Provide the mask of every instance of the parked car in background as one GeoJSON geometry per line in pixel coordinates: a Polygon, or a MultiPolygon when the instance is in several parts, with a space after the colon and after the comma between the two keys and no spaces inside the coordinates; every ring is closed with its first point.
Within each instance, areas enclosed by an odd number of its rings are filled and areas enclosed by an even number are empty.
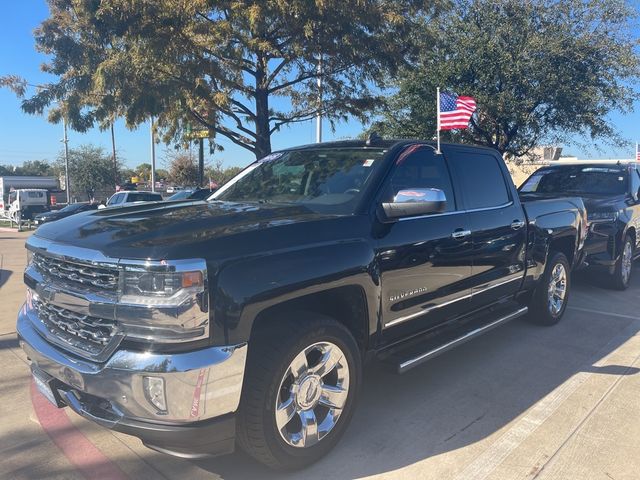
{"type": "Polygon", "coordinates": [[[638,162],[614,163],[584,163],[560,164],[541,168],[531,175],[520,188],[520,194],[525,198],[550,198],[568,195],[581,196],[587,209],[589,230],[585,246],[585,266],[601,269],[611,276],[612,284],[617,289],[626,289],[629,284],[634,260],[640,253],[638,246],[640,241],[640,171],[638,162]]]}
{"type": "Polygon", "coordinates": [[[45,189],[38,189],[32,188],[30,189],[18,189],[10,191],[8,195],[8,214],[11,219],[18,223],[24,220],[32,220],[38,214],[49,210],[49,192],[45,189]]]}
{"type": "Polygon", "coordinates": [[[166,190],[167,193],[170,194],[175,193],[179,191],[184,189],[184,187],[178,186],[168,186],[166,190]]]}
{"type": "Polygon", "coordinates": [[[209,189],[197,188],[188,188],[177,192],[167,199],[168,201],[185,200],[203,200],[209,197],[214,191],[209,189]]]}
{"type": "Polygon", "coordinates": [[[156,201],[162,201],[163,199],[160,193],[145,191],[120,191],[111,196],[104,206],[100,206],[97,208],[103,208],[116,206],[120,206],[137,203],[156,201]]]}
{"type": "Polygon", "coordinates": [[[529,313],[532,322],[550,326],[560,321],[570,297],[572,268],[581,258],[586,213],[581,198],[520,199],[500,154],[488,148],[444,144],[438,154],[431,142],[372,140],[309,145],[278,152],[252,164],[218,190],[208,202],[168,202],[62,220],[59,225],[43,225],[27,241],[29,262],[24,275],[28,295],[17,322],[18,339],[31,363],[36,386],[58,407],[68,407],[102,426],[140,437],[148,447],[185,457],[230,453],[238,445],[261,462],[276,468],[299,468],[318,460],[340,440],[357,406],[365,359],[377,357],[401,373],[500,325],[529,313]]]}
{"type": "Polygon", "coordinates": [[[79,213],[92,210],[96,210],[98,207],[98,203],[75,203],[58,210],[53,210],[41,213],[35,216],[34,221],[35,225],[39,225],[60,219],[79,213]]]}

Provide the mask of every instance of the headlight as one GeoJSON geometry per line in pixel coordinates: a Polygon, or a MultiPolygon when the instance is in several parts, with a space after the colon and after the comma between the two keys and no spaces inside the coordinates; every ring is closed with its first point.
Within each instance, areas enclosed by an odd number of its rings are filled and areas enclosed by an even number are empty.
{"type": "Polygon", "coordinates": [[[116,313],[116,318],[122,326],[126,337],[130,340],[148,343],[178,343],[204,339],[209,337],[209,314],[206,264],[203,259],[141,262],[122,260],[120,264],[120,293],[116,313]]]}
{"type": "Polygon", "coordinates": [[[609,221],[613,221],[618,220],[619,212],[615,211],[608,212],[588,212],[588,222],[609,221]]]}
{"type": "Polygon", "coordinates": [[[34,256],[34,252],[28,249],[27,250],[27,256],[26,267],[29,267],[33,262],[34,256]]]}
{"type": "Polygon", "coordinates": [[[204,290],[204,276],[202,271],[188,271],[184,272],[166,271],[134,267],[125,267],[121,302],[128,304],[155,305],[171,305],[176,306],[181,304],[188,298],[204,290]]]}

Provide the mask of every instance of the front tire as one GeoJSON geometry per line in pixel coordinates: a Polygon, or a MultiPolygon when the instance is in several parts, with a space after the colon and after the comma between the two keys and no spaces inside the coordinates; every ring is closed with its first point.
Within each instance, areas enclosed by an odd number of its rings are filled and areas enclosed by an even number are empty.
{"type": "Polygon", "coordinates": [[[549,326],[557,324],[565,313],[571,287],[570,266],[566,256],[562,253],[550,253],[550,257],[543,274],[529,304],[529,319],[533,322],[542,325],[549,326]]]}
{"type": "Polygon", "coordinates": [[[612,276],[613,284],[614,288],[618,290],[626,290],[629,285],[632,272],[634,251],[634,245],[632,235],[627,234],[623,243],[622,251],[616,262],[614,272],[612,276]]]}
{"type": "Polygon", "coordinates": [[[261,463],[278,470],[292,470],[310,465],[329,452],[341,438],[352,416],[362,377],[362,368],[358,347],[352,335],[344,326],[330,317],[302,312],[280,320],[268,321],[252,334],[237,425],[237,439],[241,448],[261,463]]]}

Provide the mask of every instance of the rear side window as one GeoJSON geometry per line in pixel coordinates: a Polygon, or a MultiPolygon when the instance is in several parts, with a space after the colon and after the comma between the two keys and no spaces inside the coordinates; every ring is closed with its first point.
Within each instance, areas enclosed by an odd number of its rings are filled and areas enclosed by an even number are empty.
{"type": "Polygon", "coordinates": [[[466,209],[471,209],[497,207],[506,204],[510,201],[509,194],[502,171],[497,159],[491,155],[462,152],[457,152],[449,157],[452,167],[459,182],[462,193],[465,199],[466,209]]]}
{"type": "Polygon", "coordinates": [[[632,167],[630,170],[631,182],[631,192],[633,195],[637,195],[640,189],[640,173],[636,168],[632,167]]]}

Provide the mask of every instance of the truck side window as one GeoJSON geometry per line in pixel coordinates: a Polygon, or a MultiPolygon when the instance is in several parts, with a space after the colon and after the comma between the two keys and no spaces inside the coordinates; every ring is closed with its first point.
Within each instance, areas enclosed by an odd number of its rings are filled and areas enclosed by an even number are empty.
{"type": "Polygon", "coordinates": [[[387,201],[391,201],[400,190],[415,188],[433,188],[442,190],[445,194],[447,201],[445,211],[454,211],[456,206],[451,179],[443,156],[435,154],[431,148],[421,148],[405,157],[401,155],[389,181],[385,195],[387,201]]]}
{"type": "Polygon", "coordinates": [[[449,158],[465,198],[466,207],[470,209],[495,207],[507,204],[510,200],[505,180],[497,159],[490,155],[461,152],[457,152],[449,158]]]}
{"type": "Polygon", "coordinates": [[[633,166],[630,170],[631,184],[631,194],[635,196],[637,195],[639,190],[640,190],[640,172],[634,167],[633,166]]]}

